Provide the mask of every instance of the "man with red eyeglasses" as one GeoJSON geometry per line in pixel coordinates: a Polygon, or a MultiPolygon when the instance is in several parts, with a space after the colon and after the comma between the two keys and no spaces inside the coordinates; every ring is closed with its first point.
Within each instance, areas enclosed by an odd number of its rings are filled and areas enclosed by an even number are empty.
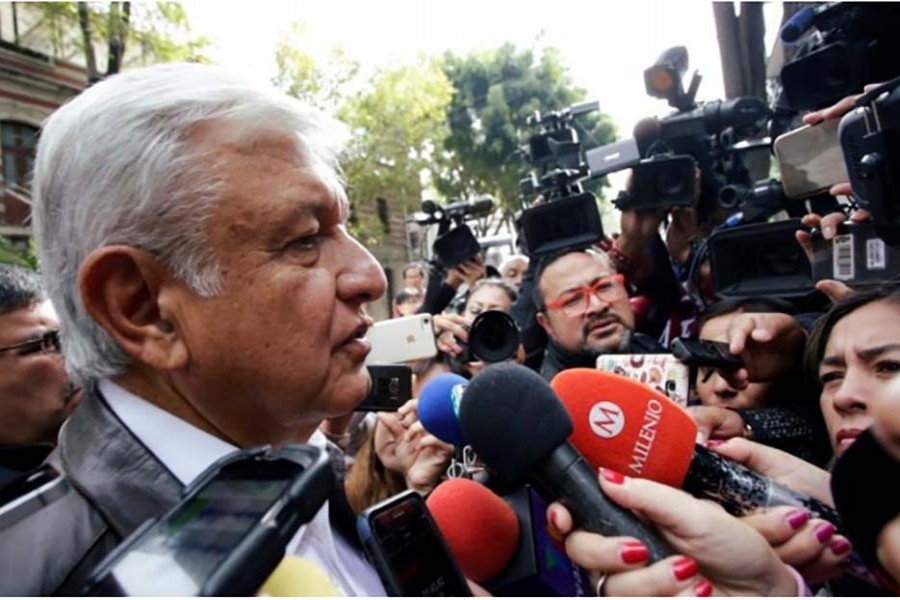
{"type": "Polygon", "coordinates": [[[548,334],[549,340],[540,373],[549,380],[562,370],[578,367],[594,367],[598,355],[610,353],[648,353],[665,352],[664,348],[652,337],[634,331],[635,321],[623,276],[617,273],[608,255],[595,249],[573,251],[569,250],[544,258],[535,276],[534,303],[538,309],[537,321],[548,334]]]}
{"type": "Polygon", "coordinates": [[[58,344],[58,324],[52,311],[44,300],[38,275],[22,267],[0,264],[0,484],[40,464],[56,442],[59,428],[75,407],[79,396],[74,394],[65,372],[58,344]]]}

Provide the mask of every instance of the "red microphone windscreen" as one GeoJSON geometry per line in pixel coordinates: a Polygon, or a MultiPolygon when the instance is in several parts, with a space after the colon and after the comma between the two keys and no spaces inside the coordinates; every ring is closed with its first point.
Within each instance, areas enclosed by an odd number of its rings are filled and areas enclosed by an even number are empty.
{"type": "Polygon", "coordinates": [[[613,469],[629,476],[646,478],[680,488],[688,471],[693,455],[698,427],[687,413],[663,394],[627,377],[584,368],[563,370],[551,382],[552,387],[568,410],[575,429],[569,440],[594,468],[603,467],[613,469]]]}
{"type": "Polygon", "coordinates": [[[511,560],[518,546],[520,531],[518,519],[510,506],[498,496],[480,484],[467,479],[450,479],[437,486],[427,499],[426,503],[446,540],[459,566],[467,578],[480,583],[497,576],[511,560]]]}

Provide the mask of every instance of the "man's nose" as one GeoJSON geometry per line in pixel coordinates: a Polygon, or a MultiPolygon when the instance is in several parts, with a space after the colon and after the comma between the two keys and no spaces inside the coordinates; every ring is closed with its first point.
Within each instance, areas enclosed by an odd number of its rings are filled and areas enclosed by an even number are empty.
{"type": "Polygon", "coordinates": [[[592,292],[587,295],[587,307],[586,314],[588,315],[602,313],[608,308],[609,302],[601,299],[596,293],[592,292]]]}
{"type": "Polygon", "coordinates": [[[338,297],[344,300],[354,300],[361,303],[374,301],[384,294],[387,286],[387,282],[383,269],[371,253],[349,234],[345,234],[344,246],[339,250],[343,265],[337,280],[337,291],[338,297]]]}

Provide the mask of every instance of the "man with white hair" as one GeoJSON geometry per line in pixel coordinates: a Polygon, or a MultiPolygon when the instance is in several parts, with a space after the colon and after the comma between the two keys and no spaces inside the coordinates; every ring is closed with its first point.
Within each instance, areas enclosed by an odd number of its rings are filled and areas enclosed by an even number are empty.
{"type": "MultiPolygon", "coordinates": [[[[335,163],[343,128],[285,95],[255,88],[210,66],[174,64],[129,71],[96,84],[53,114],[44,125],[37,151],[34,179],[34,223],[48,294],[58,310],[68,371],[86,391],[85,399],[60,432],[59,446],[49,459],[69,479],[70,493],[4,533],[0,546],[0,594],[74,594],[97,561],[149,517],[159,515],[176,502],[183,488],[216,460],[237,449],[269,444],[316,442],[316,427],[323,419],[347,414],[363,399],[371,382],[363,364],[370,347],[363,337],[372,322],[364,306],[384,293],[386,282],[377,261],[347,233],[348,205],[335,163]]],[[[354,545],[353,535],[341,536],[333,529],[342,496],[331,501],[286,549],[320,564],[341,592],[351,595],[385,595],[376,573],[354,545]]]]}

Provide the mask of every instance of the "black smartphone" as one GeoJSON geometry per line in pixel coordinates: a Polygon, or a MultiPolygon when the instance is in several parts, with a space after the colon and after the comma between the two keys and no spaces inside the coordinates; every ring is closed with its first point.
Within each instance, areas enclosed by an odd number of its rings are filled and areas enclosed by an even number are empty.
{"type": "Polygon", "coordinates": [[[672,344],[672,352],[678,360],[691,367],[706,367],[726,369],[736,369],[743,367],[743,360],[738,356],[732,355],[729,350],[729,345],[723,342],[701,339],[676,338],[672,344]]]}
{"type": "Polygon", "coordinates": [[[17,477],[0,488],[0,531],[10,527],[21,520],[63,496],[69,488],[65,477],[59,474],[55,468],[47,463],[35,469],[17,477]]]}
{"type": "Polygon", "coordinates": [[[410,367],[405,365],[367,365],[372,384],[369,392],[361,404],[353,410],[362,412],[375,411],[382,411],[387,412],[396,411],[412,397],[412,371],[410,367]]]}
{"type": "Polygon", "coordinates": [[[311,446],[288,445],[274,452],[265,447],[237,452],[218,461],[185,490],[182,500],[162,517],[148,521],[116,548],[94,571],[84,589],[84,595],[175,596],[246,596],[256,593],[283,557],[285,545],[302,525],[310,521],[328,498],[334,485],[334,476],[326,450],[311,446]]]}
{"type": "Polygon", "coordinates": [[[480,244],[471,229],[466,225],[460,225],[437,238],[432,247],[433,253],[440,264],[446,269],[454,268],[474,258],[481,250],[480,244]]]}
{"type": "Polygon", "coordinates": [[[371,561],[376,568],[389,595],[411,597],[472,596],[469,587],[423,499],[415,491],[406,491],[368,509],[357,518],[358,532],[371,561]]]}

